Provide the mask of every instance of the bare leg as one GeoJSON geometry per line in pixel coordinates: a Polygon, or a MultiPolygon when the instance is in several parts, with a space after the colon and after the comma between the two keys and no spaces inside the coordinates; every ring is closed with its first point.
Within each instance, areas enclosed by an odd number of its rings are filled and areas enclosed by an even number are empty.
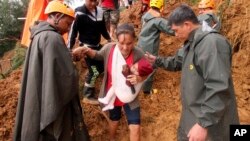
{"type": "Polygon", "coordinates": [[[135,124],[131,124],[129,125],[130,135],[130,141],[140,141],[140,125],[135,124]]]}
{"type": "Polygon", "coordinates": [[[109,131],[110,141],[115,141],[116,129],[117,131],[118,125],[118,121],[111,121],[110,119],[109,124],[109,131]]]}

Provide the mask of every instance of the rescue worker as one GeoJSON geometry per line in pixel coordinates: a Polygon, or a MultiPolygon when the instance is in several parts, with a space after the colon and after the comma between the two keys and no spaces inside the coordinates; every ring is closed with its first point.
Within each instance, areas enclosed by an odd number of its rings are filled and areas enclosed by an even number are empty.
{"type": "Polygon", "coordinates": [[[189,6],[185,5],[181,5],[174,10],[170,15],[169,22],[175,32],[176,37],[184,41],[184,46],[177,52],[175,56],[164,57],[158,57],[148,54],[144,55],[152,62],[153,62],[155,67],[161,67],[167,70],[174,71],[181,71],[181,96],[182,110],[177,137],[178,141],[229,141],[230,134],[229,133],[230,124],[239,124],[239,120],[231,70],[232,60],[232,50],[231,46],[227,40],[215,30],[209,31],[204,31],[199,23],[195,14],[189,6]]]}
{"type": "Polygon", "coordinates": [[[204,21],[212,28],[218,31],[220,31],[221,27],[221,23],[219,19],[220,18],[216,16],[215,11],[215,4],[214,0],[201,0],[198,5],[199,11],[198,19],[200,23],[200,24],[204,24],[203,21],[204,21]]]}
{"type": "Polygon", "coordinates": [[[74,11],[60,1],[55,0],[48,3],[44,13],[48,15],[47,21],[44,21],[35,26],[31,30],[31,43],[28,49],[25,62],[24,67],[21,89],[19,96],[16,116],[13,141],[50,141],[54,140],[61,141],[89,141],[89,136],[82,115],[82,111],[78,94],[78,78],[77,71],[73,65],[70,53],[67,48],[62,35],[69,31],[71,25],[74,19],[74,11]]]}
{"type": "MultiPolygon", "coordinates": [[[[142,27],[141,31],[139,35],[138,41],[138,45],[137,45],[140,49],[141,47],[143,51],[148,52],[156,56],[158,56],[160,41],[160,33],[163,32],[170,35],[174,35],[174,32],[173,32],[168,24],[168,20],[161,17],[161,14],[160,9],[162,9],[164,5],[164,0],[151,0],[150,3],[150,7],[149,11],[144,14],[142,18],[142,27]]],[[[148,77],[148,79],[144,82],[143,89],[144,94],[150,94],[152,90],[153,81],[153,77],[154,73],[152,73],[152,75],[148,77]]]]}
{"type": "MultiPolygon", "coordinates": [[[[81,6],[76,8],[76,18],[72,26],[72,27],[71,31],[69,35],[70,43],[68,44],[68,48],[72,49],[75,44],[77,35],[79,34],[78,38],[80,43],[79,42],[79,46],[83,46],[86,45],[91,48],[95,50],[100,50],[102,46],[100,43],[101,39],[101,34],[110,43],[111,39],[105,25],[105,22],[103,16],[103,10],[99,7],[97,7],[98,1],[99,0],[85,0],[85,4],[81,6]]],[[[85,61],[86,62],[88,69],[88,73],[85,81],[83,93],[84,101],[85,102],[92,104],[98,104],[98,102],[96,98],[95,97],[95,90],[96,80],[98,77],[103,71],[103,61],[97,61],[92,59],[86,56],[85,61]]]]}

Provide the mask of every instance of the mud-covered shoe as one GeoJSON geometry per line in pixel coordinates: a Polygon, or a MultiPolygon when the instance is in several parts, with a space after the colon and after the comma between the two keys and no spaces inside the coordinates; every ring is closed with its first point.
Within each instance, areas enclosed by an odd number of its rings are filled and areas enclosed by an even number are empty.
{"type": "Polygon", "coordinates": [[[83,97],[94,97],[95,93],[95,88],[93,87],[89,87],[85,86],[83,90],[83,97]]]}
{"type": "Polygon", "coordinates": [[[143,91],[144,95],[146,95],[147,96],[152,94],[152,91],[143,91]]]}
{"type": "Polygon", "coordinates": [[[99,104],[98,100],[92,97],[84,97],[82,101],[82,102],[86,104],[99,105],[99,104]]]}
{"type": "Polygon", "coordinates": [[[83,92],[83,101],[82,99],[83,103],[84,103],[96,105],[99,105],[99,103],[97,99],[95,97],[95,88],[93,87],[89,87],[85,86],[83,92]]]}

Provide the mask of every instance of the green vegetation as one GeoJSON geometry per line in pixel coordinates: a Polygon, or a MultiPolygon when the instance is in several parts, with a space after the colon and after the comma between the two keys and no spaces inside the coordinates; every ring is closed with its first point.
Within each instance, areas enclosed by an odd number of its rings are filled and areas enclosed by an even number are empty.
{"type": "Polygon", "coordinates": [[[25,17],[27,8],[27,5],[29,0],[0,0],[0,22],[0,39],[11,38],[19,38],[23,29],[24,21],[21,21],[17,19],[20,17],[25,17]]]}
{"type": "Polygon", "coordinates": [[[22,31],[24,25],[24,21],[21,21],[17,19],[20,17],[25,17],[28,5],[29,0],[0,0],[0,51],[0,57],[2,57],[4,53],[15,48],[15,54],[11,60],[10,59],[11,68],[5,72],[0,72],[0,79],[1,79],[7,76],[10,72],[18,67],[23,63],[26,49],[22,48],[19,42],[16,42],[20,39],[22,31]]]}
{"type": "Polygon", "coordinates": [[[15,54],[11,60],[12,68],[10,69],[14,70],[18,68],[18,67],[22,65],[25,59],[26,52],[27,48],[25,47],[23,47],[19,44],[21,43],[17,43],[15,50],[15,54]]]}
{"type": "Polygon", "coordinates": [[[15,53],[14,55],[10,60],[11,67],[5,72],[0,72],[0,79],[4,79],[6,77],[14,70],[20,67],[24,62],[27,48],[22,46],[21,46],[20,42],[17,42],[15,48],[15,53]]]}
{"type": "Polygon", "coordinates": [[[4,41],[0,41],[0,57],[2,57],[4,53],[14,48],[16,43],[16,41],[8,40],[2,40],[4,41]]]}
{"type": "Polygon", "coordinates": [[[4,52],[8,51],[14,48],[16,43],[19,39],[21,35],[24,23],[24,21],[21,21],[17,19],[20,17],[25,17],[28,4],[29,0],[0,0],[0,45],[0,58],[4,53],[4,52]]]}

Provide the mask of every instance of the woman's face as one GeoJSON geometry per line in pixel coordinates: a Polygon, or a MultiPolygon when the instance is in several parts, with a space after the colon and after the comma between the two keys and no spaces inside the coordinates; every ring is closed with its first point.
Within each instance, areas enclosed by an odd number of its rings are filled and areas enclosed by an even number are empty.
{"type": "Polygon", "coordinates": [[[123,55],[124,58],[127,58],[130,54],[134,47],[134,37],[127,33],[123,34],[120,34],[118,37],[118,46],[120,50],[122,55],[123,55]]]}

